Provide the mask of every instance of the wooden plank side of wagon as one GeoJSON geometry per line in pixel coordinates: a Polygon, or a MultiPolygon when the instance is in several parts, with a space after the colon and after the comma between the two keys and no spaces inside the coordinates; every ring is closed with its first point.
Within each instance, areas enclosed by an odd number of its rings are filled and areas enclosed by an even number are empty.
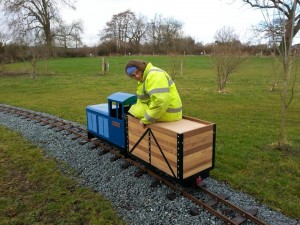
{"type": "Polygon", "coordinates": [[[159,122],[149,125],[144,130],[139,123],[139,119],[129,116],[128,117],[128,124],[129,129],[128,133],[129,143],[129,149],[136,148],[131,153],[142,159],[146,162],[172,176],[180,176],[182,180],[212,167],[214,154],[214,124],[209,122],[189,117],[185,117],[181,120],[172,122],[159,122]],[[150,134],[145,136],[143,140],[138,140],[142,137],[140,136],[148,130],[150,134]],[[141,142],[137,145],[137,141],[141,142]]]}

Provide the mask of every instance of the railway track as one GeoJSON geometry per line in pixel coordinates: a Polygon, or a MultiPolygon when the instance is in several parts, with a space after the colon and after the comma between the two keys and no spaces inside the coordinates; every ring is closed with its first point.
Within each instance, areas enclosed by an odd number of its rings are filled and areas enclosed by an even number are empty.
{"type": "Polygon", "coordinates": [[[0,106],[0,112],[12,114],[25,120],[32,121],[42,126],[47,126],[48,129],[52,129],[58,132],[64,132],[64,135],[74,140],[77,140],[79,144],[83,145],[92,142],[92,148],[99,148],[100,150],[99,154],[100,156],[108,152],[112,152],[115,156],[110,160],[117,160],[121,158],[125,160],[125,164],[121,167],[126,170],[130,165],[139,168],[139,173],[135,174],[137,177],[147,173],[156,180],[150,185],[154,186],[164,184],[174,191],[167,196],[171,200],[175,198],[179,195],[185,196],[198,206],[190,209],[190,214],[193,216],[197,215],[202,208],[206,210],[224,222],[224,224],[255,224],[264,225],[266,223],[258,218],[257,211],[253,209],[245,210],[235,205],[230,202],[230,196],[223,196],[212,192],[206,188],[205,181],[198,185],[191,187],[183,187],[175,183],[163,176],[150,170],[138,162],[132,160],[119,153],[118,149],[98,139],[88,139],[86,129],[74,123],[63,120],[64,119],[50,117],[39,113],[7,106],[0,106]],[[198,196],[201,192],[201,197],[198,196]]]}

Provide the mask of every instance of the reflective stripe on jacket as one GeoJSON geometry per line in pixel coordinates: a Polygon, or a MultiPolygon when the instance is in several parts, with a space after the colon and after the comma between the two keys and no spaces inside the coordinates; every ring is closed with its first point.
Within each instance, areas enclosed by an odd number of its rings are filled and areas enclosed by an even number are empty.
{"type": "Polygon", "coordinates": [[[140,118],[144,124],[148,124],[157,121],[174,121],[182,119],[182,103],[175,84],[168,74],[164,71],[154,66],[150,63],[148,63],[145,70],[143,74],[143,81],[138,82],[137,92],[136,92],[138,100],[136,104],[132,106],[129,112],[136,117],[140,118]]]}

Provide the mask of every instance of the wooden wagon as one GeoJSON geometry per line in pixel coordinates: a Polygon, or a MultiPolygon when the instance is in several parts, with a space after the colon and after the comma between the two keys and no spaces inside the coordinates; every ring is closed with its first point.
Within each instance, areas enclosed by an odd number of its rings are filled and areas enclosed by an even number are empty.
{"type": "Polygon", "coordinates": [[[214,168],[215,154],[216,125],[213,123],[189,117],[185,117],[181,120],[173,122],[159,122],[149,125],[145,128],[141,127],[139,119],[129,115],[127,117],[127,141],[128,139],[127,150],[130,155],[138,158],[145,162],[150,167],[157,168],[166,174],[184,183],[188,180],[199,176],[203,179],[209,175],[209,171],[214,168]]]}

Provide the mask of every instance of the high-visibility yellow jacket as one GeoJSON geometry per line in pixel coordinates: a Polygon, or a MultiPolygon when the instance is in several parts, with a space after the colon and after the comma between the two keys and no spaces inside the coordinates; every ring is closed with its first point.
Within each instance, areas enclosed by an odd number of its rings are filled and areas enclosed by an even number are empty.
{"type": "Polygon", "coordinates": [[[137,89],[137,103],[130,108],[129,113],[138,118],[145,124],[153,123],[156,121],[174,121],[182,119],[182,103],[174,82],[166,72],[154,66],[150,63],[148,63],[143,74],[143,80],[138,82],[137,89]]]}

